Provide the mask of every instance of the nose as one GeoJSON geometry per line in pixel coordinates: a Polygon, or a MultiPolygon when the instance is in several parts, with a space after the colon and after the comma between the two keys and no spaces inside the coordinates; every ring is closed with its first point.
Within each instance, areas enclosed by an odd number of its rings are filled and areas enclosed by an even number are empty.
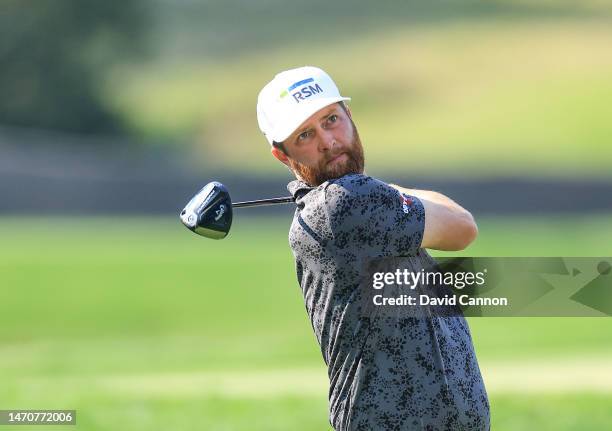
{"type": "Polygon", "coordinates": [[[336,141],[334,136],[332,132],[324,129],[322,129],[319,135],[320,139],[319,146],[320,151],[324,152],[325,151],[329,151],[333,149],[334,145],[336,145],[336,141]]]}

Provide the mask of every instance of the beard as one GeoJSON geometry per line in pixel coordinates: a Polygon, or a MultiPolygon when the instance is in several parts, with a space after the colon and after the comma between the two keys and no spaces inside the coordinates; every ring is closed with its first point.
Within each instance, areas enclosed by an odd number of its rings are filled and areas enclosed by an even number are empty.
{"type": "Polygon", "coordinates": [[[338,150],[329,154],[321,160],[318,166],[314,167],[307,166],[289,158],[289,163],[292,170],[296,176],[311,186],[317,186],[329,180],[339,178],[348,174],[361,174],[364,170],[364,156],[363,147],[358,133],[356,128],[353,123],[353,138],[350,147],[338,150]],[[341,154],[346,154],[346,160],[342,162],[338,162],[328,165],[329,161],[341,154]]]}

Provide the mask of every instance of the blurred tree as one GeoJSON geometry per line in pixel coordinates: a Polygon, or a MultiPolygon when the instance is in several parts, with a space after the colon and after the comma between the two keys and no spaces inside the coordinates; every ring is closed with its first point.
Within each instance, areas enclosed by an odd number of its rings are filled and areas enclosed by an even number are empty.
{"type": "Polygon", "coordinates": [[[121,133],[123,129],[121,121],[105,104],[102,93],[102,82],[111,65],[119,61],[144,52],[144,36],[149,15],[143,0],[102,1],[98,0],[3,0],[0,4],[0,108],[0,124],[42,128],[85,133],[121,133]]]}

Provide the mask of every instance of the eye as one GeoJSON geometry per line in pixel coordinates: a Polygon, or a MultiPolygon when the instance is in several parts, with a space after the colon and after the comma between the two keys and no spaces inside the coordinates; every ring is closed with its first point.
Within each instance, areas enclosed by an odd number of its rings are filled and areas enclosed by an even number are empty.
{"type": "Polygon", "coordinates": [[[334,114],[333,114],[328,117],[328,122],[333,123],[335,123],[338,119],[338,115],[334,114]]]}
{"type": "Polygon", "coordinates": [[[302,141],[305,140],[311,136],[311,130],[307,130],[298,135],[297,139],[298,141],[302,141]]]}

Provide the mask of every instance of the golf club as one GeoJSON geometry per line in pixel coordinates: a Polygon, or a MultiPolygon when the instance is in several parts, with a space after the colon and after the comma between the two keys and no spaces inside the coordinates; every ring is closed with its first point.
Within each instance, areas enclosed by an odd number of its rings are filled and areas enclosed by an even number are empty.
{"type": "Polygon", "coordinates": [[[249,201],[239,202],[232,204],[229,192],[225,186],[219,182],[214,181],[207,184],[192,198],[181,212],[180,215],[181,222],[191,231],[205,237],[213,239],[223,239],[228,235],[232,222],[232,209],[237,208],[281,204],[295,202],[293,197],[283,197],[249,201]]]}

